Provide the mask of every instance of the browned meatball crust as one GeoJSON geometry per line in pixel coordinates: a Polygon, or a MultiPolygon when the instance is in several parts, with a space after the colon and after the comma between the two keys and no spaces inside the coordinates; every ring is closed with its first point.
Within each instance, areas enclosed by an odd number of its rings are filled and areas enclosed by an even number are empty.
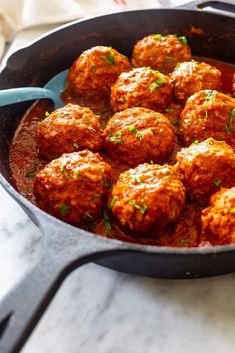
{"type": "Polygon", "coordinates": [[[193,61],[184,62],[177,65],[175,69],[171,75],[171,81],[174,85],[174,93],[175,97],[179,100],[185,100],[192,95],[197,92],[204,89],[213,90],[220,90],[222,85],[221,76],[221,72],[216,68],[210,65],[203,62],[199,62],[192,60],[193,61]]]}
{"type": "Polygon", "coordinates": [[[115,112],[127,109],[128,108],[140,106],[161,112],[165,109],[167,105],[172,99],[172,94],[173,86],[170,82],[167,76],[164,75],[157,71],[153,70],[148,67],[141,68],[135,69],[131,71],[120,75],[116,82],[112,87],[111,92],[111,106],[115,112]]]}
{"type": "Polygon", "coordinates": [[[132,56],[132,62],[133,66],[138,67],[149,66],[153,69],[159,70],[161,72],[166,74],[172,71],[177,64],[178,63],[184,61],[191,60],[191,50],[188,44],[185,36],[181,36],[169,35],[164,36],[160,34],[153,34],[148,36],[147,36],[137,42],[134,48],[132,56]]]}
{"type": "Polygon", "coordinates": [[[153,226],[160,230],[167,224],[176,220],[181,210],[185,203],[185,189],[181,181],[178,173],[175,167],[167,165],[162,166],[158,165],[142,164],[137,167],[120,174],[119,178],[112,191],[112,197],[110,205],[112,212],[122,225],[134,231],[144,233],[148,232],[153,226]]]}
{"type": "Polygon", "coordinates": [[[46,160],[49,161],[60,156],[64,153],[73,152],[87,148],[93,151],[99,151],[102,145],[102,136],[100,128],[100,119],[98,115],[96,115],[88,108],[77,105],[68,104],[62,108],[56,110],[52,113],[37,126],[36,138],[40,156],[46,160]]]}
{"type": "Polygon", "coordinates": [[[131,108],[118,113],[117,113],[110,119],[104,132],[105,146],[109,154],[115,159],[121,160],[135,166],[141,163],[153,161],[158,163],[164,161],[172,152],[174,145],[174,134],[173,129],[168,119],[163,114],[144,108],[131,108]]]}
{"type": "Polygon", "coordinates": [[[181,114],[180,125],[180,131],[184,144],[187,145],[191,144],[195,140],[202,141],[210,137],[227,142],[229,144],[235,149],[235,99],[225,94],[212,90],[203,90],[196,93],[187,100],[185,107],[181,114]]]}
{"type": "Polygon", "coordinates": [[[111,167],[100,157],[98,153],[95,154],[87,150],[68,154],[64,154],[59,158],[46,165],[44,169],[39,172],[34,180],[33,191],[38,205],[47,212],[65,221],[81,224],[94,221],[100,215],[111,181],[111,167]]]}
{"type": "Polygon", "coordinates": [[[222,189],[216,193],[212,196],[210,202],[210,206],[202,211],[202,225],[203,233],[206,239],[213,245],[221,245],[226,244],[235,243],[235,187],[228,189],[222,189]]]}
{"type": "Polygon", "coordinates": [[[235,185],[235,155],[232,148],[224,142],[218,141],[212,138],[210,138],[200,143],[197,141],[187,148],[183,148],[176,156],[176,160],[178,161],[179,168],[184,177],[183,182],[191,199],[201,204],[207,204],[210,196],[222,187],[230,187],[235,185]]]}
{"type": "Polygon", "coordinates": [[[131,66],[127,58],[111,47],[97,46],[83,52],[74,62],[71,68],[70,68],[67,80],[69,84],[77,94],[92,98],[98,96],[102,97],[110,94],[110,87],[117,79],[121,73],[131,70],[131,66]]]}

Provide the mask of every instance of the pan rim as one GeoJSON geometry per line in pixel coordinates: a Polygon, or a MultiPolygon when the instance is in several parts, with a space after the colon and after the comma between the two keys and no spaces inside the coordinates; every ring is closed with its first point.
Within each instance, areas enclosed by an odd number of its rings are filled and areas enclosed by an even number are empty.
{"type": "MultiPolygon", "coordinates": [[[[67,223],[47,213],[32,203],[23,196],[15,189],[11,183],[7,181],[5,177],[0,172],[0,183],[3,187],[18,204],[22,208],[32,213],[36,220],[35,225],[41,230],[40,218],[46,217],[50,221],[66,228],[76,230],[76,232],[95,238],[105,240],[114,244],[116,243],[117,247],[125,245],[127,251],[137,251],[149,253],[165,255],[196,256],[214,255],[233,252],[235,251],[235,244],[222,245],[199,247],[193,247],[189,248],[181,247],[171,247],[152,245],[134,243],[117,239],[110,238],[90,232],[84,230],[67,223]]],[[[99,19],[116,16],[125,15],[130,13],[153,12],[182,12],[192,14],[195,16],[201,16],[205,15],[220,18],[230,19],[235,22],[235,18],[223,14],[213,13],[206,11],[201,11],[178,8],[171,8],[170,7],[157,9],[155,8],[130,10],[106,14],[88,18],[79,19],[62,25],[38,37],[25,46],[22,47],[3,59],[0,69],[0,75],[8,66],[9,60],[10,60],[21,51],[25,51],[29,48],[39,43],[52,34],[56,34],[65,29],[83,22],[90,22],[99,19]]]]}

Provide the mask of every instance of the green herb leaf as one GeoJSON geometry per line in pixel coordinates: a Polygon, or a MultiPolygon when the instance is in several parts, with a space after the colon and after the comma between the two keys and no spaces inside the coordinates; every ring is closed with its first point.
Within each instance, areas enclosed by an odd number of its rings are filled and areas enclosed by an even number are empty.
{"type": "Polygon", "coordinates": [[[217,92],[218,91],[212,90],[207,90],[205,93],[204,97],[206,101],[209,101],[215,98],[216,98],[217,92]]]}
{"type": "Polygon", "coordinates": [[[144,214],[147,210],[148,206],[147,208],[147,205],[139,205],[138,202],[137,204],[135,200],[131,200],[130,202],[129,200],[129,204],[133,206],[133,207],[137,209],[142,213],[140,214],[144,214]]]}
{"type": "Polygon", "coordinates": [[[123,140],[122,142],[122,135],[123,135],[121,131],[117,131],[113,136],[110,136],[108,137],[109,141],[110,141],[116,144],[122,144],[123,140]]]}
{"type": "Polygon", "coordinates": [[[97,226],[96,223],[88,223],[87,225],[86,223],[86,228],[89,230],[94,230],[96,227],[97,226]]]}
{"type": "Polygon", "coordinates": [[[101,183],[103,183],[101,184],[107,188],[111,188],[113,184],[108,181],[109,180],[103,179],[102,179],[101,183]]]}
{"type": "Polygon", "coordinates": [[[111,201],[109,205],[109,209],[113,209],[112,208],[114,205],[117,198],[118,197],[114,196],[111,201]]]}
{"type": "Polygon", "coordinates": [[[103,220],[105,228],[107,232],[111,232],[112,231],[111,220],[107,211],[106,209],[103,213],[103,220]]]}
{"type": "Polygon", "coordinates": [[[162,34],[155,34],[153,35],[155,39],[159,40],[162,39],[163,35],[162,37],[162,34]]]}
{"type": "Polygon", "coordinates": [[[216,178],[213,182],[215,186],[217,186],[221,185],[221,179],[220,178],[216,178]]]}
{"type": "Polygon", "coordinates": [[[66,166],[64,164],[63,167],[62,165],[60,169],[62,173],[66,178],[68,178],[68,175],[66,170],[66,166]]]}
{"type": "Polygon", "coordinates": [[[179,120],[175,120],[170,122],[172,123],[170,124],[175,125],[179,125],[179,120]]]}
{"type": "Polygon", "coordinates": [[[232,132],[233,128],[233,120],[235,117],[235,109],[233,109],[230,111],[229,118],[229,123],[224,127],[224,131],[229,132],[229,133],[232,132]]]}
{"type": "Polygon", "coordinates": [[[166,108],[165,111],[165,112],[170,113],[174,112],[175,110],[175,109],[168,107],[170,108],[166,108]]]}
{"type": "Polygon", "coordinates": [[[127,102],[126,101],[125,97],[120,97],[118,100],[118,102],[123,103],[127,102]]]}
{"type": "Polygon", "coordinates": [[[133,126],[130,126],[126,129],[129,129],[127,130],[133,133],[136,137],[137,138],[140,140],[142,140],[143,136],[142,135],[137,129],[136,127],[132,125],[133,126]]]}
{"type": "Polygon", "coordinates": [[[171,178],[173,176],[171,175],[166,175],[162,177],[162,180],[167,180],[171,178]]]}
{"type": "Polygon", "coordinates": [[[163,77],[161,77],[155,81],[151,84],[149,86],[149,90],[152,91],[153,91],[162,86],[162,85],[165,81],[165,78],[163,77]]]}
{"type": "Polygon", "coordinates": [[[185,245],[189,244],[189,239],[181,239],[180,242],[181,245],[185,245]]]}
{"type": "Polygon", "coordinates": [[[100,199],[100,195],[97,193],[96,192],[93,196],[93,201],[95,202],[99,200],[100,199]]]}
{"type": "Polygon", "coordinates": [[[46,118],[47,117],[51,114],[47,111],[45,113],[46,118]]]}
{"type": "Polygon", "coordinates": [[[78,150],[79,146],[77,143],[73,143],[73,146],[75,150],[78,150]]]}
{"type": "Polygon", "coordinates": [[[114,55],[112,51],[112,48],[109,48],[109,50],[110,52],[108,57],[103,55],[104,56],[100,56],[101,59],[106,63],[110,65],[114,65],[115,63],[115,59],[114,55]]]}
{"type": "Polygon", "coordinates": [[[233,207],[230,212],[233,214],[235,214],[235,207],[233,207]]]}
{"type": "Polygon", "coordinates": [[[60,206],[60,212],[61,216],[66,216],[69,212],[71,209],[71,207],[69,205],[63,204],[61,205],[60,206]]]}
{"type": "Polygon", "coordinates": [[[34,179],[36,175],[36,170],[37,164],[38,163],[34,162],[31,167],[31,169],[27,172],[25,176],[30,179],[34,179]]]}
{"type": "Polygon", "coordinates": [[[140,177],[142,176],[138,176],[134,178],[134,181],[140,184],[144,183],[143,182],[142,178],[140,177]]]}
{"type": "Polygon", "coordinates": [[[192,144],[194,145],[198,145],[199,144],[199,140],[195,140],[195,142],[194,140],[192,144]]]}
{"type": "Polygon", "coordinates": [[[26,173],[26,177],[30,179],[34,179],[36,175],[35,171],[31,171],[33,170],[29,171],[26,173]]]}
{"type": "Polygon", "coordinates": [[[179,36],[178,38],[182,43],[183,45],[187,45],[188,43],[187,38],[184,36],[179,36]]]}
{"type": "Polygon", "coordinates": [[[165,56],[165,60],[169,62],[170,62],[174,59],[170,56],[165,56]]]}

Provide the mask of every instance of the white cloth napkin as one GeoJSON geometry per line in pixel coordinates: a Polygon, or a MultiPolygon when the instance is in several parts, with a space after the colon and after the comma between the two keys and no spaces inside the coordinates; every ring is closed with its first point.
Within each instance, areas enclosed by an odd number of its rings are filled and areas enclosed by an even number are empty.
{"type": "Polygon", "coordinates": [[[0,0],[0,58],[2,54],[6,43],[13,40],[15,33],[28,28],[48,24],[62,23],[86,17],[90,17],[107,13],[122,11],[141,8],[151,8],[168,7],[187,2],[187,0],[0,0]]]}

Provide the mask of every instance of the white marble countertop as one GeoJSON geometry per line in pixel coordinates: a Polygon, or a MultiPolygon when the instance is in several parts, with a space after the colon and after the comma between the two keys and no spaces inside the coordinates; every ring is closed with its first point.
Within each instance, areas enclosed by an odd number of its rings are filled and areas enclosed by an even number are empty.
{"type": "MultiPolygon", "coordinates": [[[[88,264],[72,273],[66,280],[23,349],[22,353],[45,353],[49,351],[59,353],[175,353],[192,353],[196,352],[209,353],[226,353],[235,352],[235,274],[208,279],[186,280],[167,280],[143,278],[120,273],[92,264],[88,264]]],[[[0,187],[0,299],[17,282],[36,260],[39,252],[41,235],[38,229],[31,222],[12,198],[0,187]]],[[[41,29],[33,30],[18,35],[12,49],[14,49],[30,39],[40,34],[41,29]]]]}

